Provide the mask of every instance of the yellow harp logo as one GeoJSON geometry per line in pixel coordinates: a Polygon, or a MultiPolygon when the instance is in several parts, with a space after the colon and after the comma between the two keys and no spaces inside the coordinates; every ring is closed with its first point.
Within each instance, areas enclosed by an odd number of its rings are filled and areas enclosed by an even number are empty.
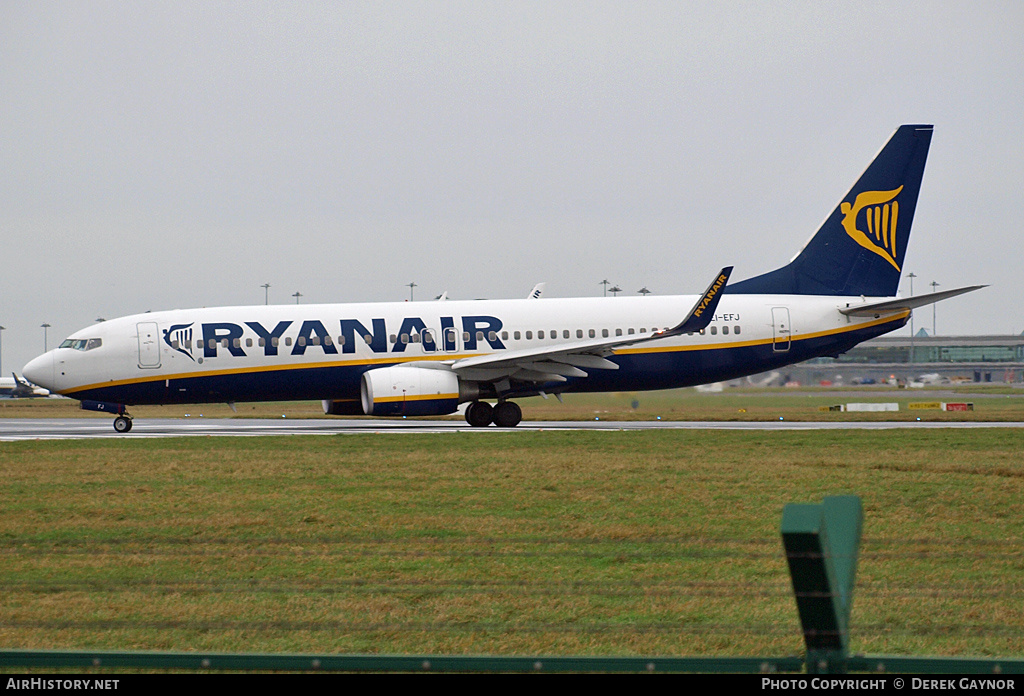
{"type": "Polygon", "coordinates": [[[895,260],[897,255],[896,244],[896,234],[899,209],[898,202],[894,200],[902,190],[903,186],[891,191],[868,191],[858,194],[852,206],[847,202],[841,202],[840,209],[844,217],[841,223],[848,235],[861,246],[877,254],[886,260],[899,272],[900,268],[895,260]],[[857,219],[862,210],[866,212],[867,233],[857,228],[857,219]]]}

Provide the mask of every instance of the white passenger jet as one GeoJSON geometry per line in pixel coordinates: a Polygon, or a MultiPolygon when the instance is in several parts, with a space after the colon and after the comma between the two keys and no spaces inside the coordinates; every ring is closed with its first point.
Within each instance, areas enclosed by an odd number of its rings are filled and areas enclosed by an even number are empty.
{"type": "Polygon", "coordinates": [[[721,269],[700,296],[493,300],[227,307],[165,311],[134,315],[89,326],[24,367],[24,376],[56,393],[79,399],[83,408],[115,414],[115,431],[131,430],[130,405],[321,399],[328,415],[420,416],[450,414],[467,401],[466,420],[474,426],[514,427],[523,417],[515,398],[568,392],[629,391],[675,388],[733,379],[821,356],[836,356],[863,341],[905,326],[913,309],[984,286],[975,286],[899,299],[896,295],[933,129],[925,124],[901,126],[803,249],[783,268],[727,286],[731,267],[721,269]]]}
{"type": "Polygon", "coordinates": [[[0,377],[0,398],[28,398],[45,397],[49,395],[49,391],[28,382],[18,377],[18,375],[12,372],[12,378],[6,378],[0,377]]]}

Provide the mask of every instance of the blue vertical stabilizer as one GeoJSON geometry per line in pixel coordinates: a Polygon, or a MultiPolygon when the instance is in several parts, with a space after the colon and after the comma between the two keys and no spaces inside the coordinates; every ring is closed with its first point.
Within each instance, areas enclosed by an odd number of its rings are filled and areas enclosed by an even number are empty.
{"type": "Polygon", "coordinates": [[[896,295],[933,129],[932,125],[903,125],[896,131],[857,182],[795,259],[783,268],[729,285],[725,292],[733,294],[779,294],[864,296],[883,297],[896,295]]]}

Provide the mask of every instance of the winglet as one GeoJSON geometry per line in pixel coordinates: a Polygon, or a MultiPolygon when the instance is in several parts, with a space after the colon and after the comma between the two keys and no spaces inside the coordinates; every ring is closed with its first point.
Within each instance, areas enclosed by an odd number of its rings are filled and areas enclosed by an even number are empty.
{"type": "Polygon", "coordinates": [[[684,320],[680,324],[666,332],[662,332],[659,336],[672,336],[699,331],[707,327],[712,321],[718,304],[733,268],[733,266],[723,268],[701,296],[684,320]]]}

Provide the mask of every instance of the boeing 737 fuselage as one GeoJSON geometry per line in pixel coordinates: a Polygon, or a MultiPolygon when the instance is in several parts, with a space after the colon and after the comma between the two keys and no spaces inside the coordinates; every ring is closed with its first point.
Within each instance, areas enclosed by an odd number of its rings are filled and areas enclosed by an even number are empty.
{"type": "Polygon", "coordinates": [[[25,377],[51,391],[81,400],[83,408],[114,413],[117,431],[131,430],[128,405],[322,399],[326,413],[337,415],[414,416],[450,414],[467,401],[466,420],[474,426],[519,424],[522,411],[512,399],[546,393],[649,390],[689,386],[754,374],[820,356],[835,356],[863,341],[904,326],[913,308],[976,288],[965,288],[900,300],[895,297],[932,130],[931,126],[902,126],[818,232],[787,267],[729,286],[730,268],[721,269],[701,295],[659,297],[496,300],[227,307],[152,312],[108,321],[78,332],[24,368],[25,377]]]}

